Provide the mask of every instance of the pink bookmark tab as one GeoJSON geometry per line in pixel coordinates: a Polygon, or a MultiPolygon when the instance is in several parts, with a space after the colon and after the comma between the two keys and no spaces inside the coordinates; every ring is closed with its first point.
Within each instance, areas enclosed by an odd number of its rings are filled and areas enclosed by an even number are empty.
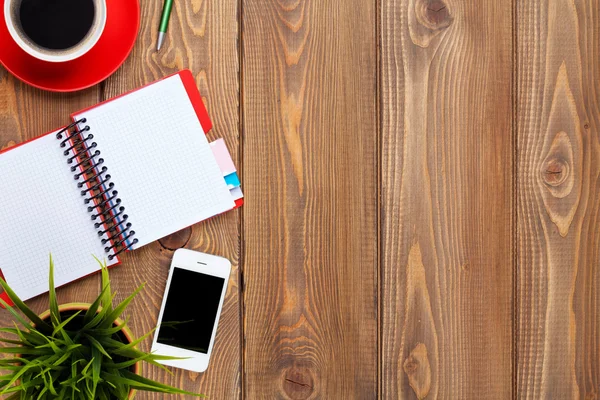
{"type": "Polygon", "coordinates": [[[210,147],[221,170],[224,176],[231,174],[236,172],[236,168],[234,164],[230,154],[223,139],[222,138],[210,143],[210,147]]]}

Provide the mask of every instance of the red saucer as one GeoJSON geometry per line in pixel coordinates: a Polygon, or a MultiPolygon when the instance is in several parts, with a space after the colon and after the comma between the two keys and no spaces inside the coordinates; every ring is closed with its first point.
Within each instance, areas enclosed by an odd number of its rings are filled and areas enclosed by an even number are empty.
{"type": "Polygon", "coordinates": [[[3,7],[0,7],[0,63],[10,72],[22,81],[40,89],[57,92],[70,92],[84,89],[92,86],[104,80],[114,73],[125,61],[133,48],[139,30],[140,20],[140,9],[139,0],[107,0],[107,20],[105,29],[97,44],[87,53],[78,59],[61,63],[53,63],[39,60],[31,56],[21,49],[11,37],[5,22],[3,7]]]}

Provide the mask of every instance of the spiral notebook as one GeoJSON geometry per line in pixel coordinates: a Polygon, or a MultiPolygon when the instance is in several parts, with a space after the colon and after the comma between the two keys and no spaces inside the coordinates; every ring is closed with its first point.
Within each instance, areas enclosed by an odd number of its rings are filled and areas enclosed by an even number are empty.
{"type": "Polygon", "coordinates": [[[22,299],[28,299],[48,291],[48,261],[50,252],[55,262],[55,280],[57,287],[98,271],[100,267],[93,257],[107,261],[109,267],[120,263],[119,256],[122,252],[136,249],[191,225],[240,206],[243,198],[235,168],[223,141],[208,142],[206,134],[212,127],[191,73],[186,70],[137,90],[71,115],[73,123],[68,127],[22,144],[0,153],[0,268],[5,279],[22,299]]]}

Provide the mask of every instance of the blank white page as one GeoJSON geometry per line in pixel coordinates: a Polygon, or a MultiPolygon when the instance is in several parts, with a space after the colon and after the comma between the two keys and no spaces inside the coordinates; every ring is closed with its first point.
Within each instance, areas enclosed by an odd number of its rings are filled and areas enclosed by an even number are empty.
{"type": "Polygon", "coordinates": [[[89,110],[74,115],[75,119],[85,118],[92,134],[113,182],[128,216],[139,243],[131,248],[137,248],[201,221],[234,208],[234,203],[179,74],[168,78],[89,110]]]}
{"type": "MultiPolygon", "coordinates": [[[[59,286],[97,271],[101,268],[93,256],[103,261],[106,255],[89,213],[64,156],[54,132],[4,153],[0,154],[0,268],[12,289],[23,299],[28,299],[48,291],[49,265],[50,252],[55,262],[55,284],[59,286]]],[[[115,259],[110,265],[119,262],[115,259]]]]}

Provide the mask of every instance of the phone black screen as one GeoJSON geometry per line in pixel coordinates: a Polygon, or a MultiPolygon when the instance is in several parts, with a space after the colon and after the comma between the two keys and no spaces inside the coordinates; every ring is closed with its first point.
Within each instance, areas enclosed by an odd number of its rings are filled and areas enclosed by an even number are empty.
{"type": "Polygon", "coordinates": [[[225,280],[222,278],[195,272],[179,268],[174,268],[166,303],[162,318],[159,322],[159,329],[157,341],[159,343],[202,353],[208,353],[212,332],[216,321],[219,303],[225,280]]]}

